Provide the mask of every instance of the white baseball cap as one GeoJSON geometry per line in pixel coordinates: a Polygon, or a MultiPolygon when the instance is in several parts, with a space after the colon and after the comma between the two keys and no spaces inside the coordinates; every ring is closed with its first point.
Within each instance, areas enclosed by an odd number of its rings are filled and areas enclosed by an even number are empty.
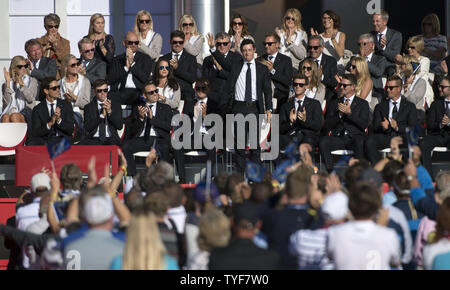
{"type": "Polygon", "coordinates": [[[45,187],[48,190],[52,189],[51,188],[50,182],[50,178],[47,174],[43,173],[38,173],[33,176],[31,180],[31,188],[32,192],[36,192],[36,189],[41,187],[45,187]]]}
{"type": "Polygon", "coordinates": [[[336,192],[326,197],[321,207],[322,213],[327,220],[340,220],[346,217],[349,210],[348,207],[348,196],[342,192],[336,192]]]}
{"type": "Polygon", "coordinates": [[[94,196],[88,199],[84,207],[84,217],[88,223],[88,224],[92,225],[96,225],[104,223],[113,216],[114,212],[111,196],[107,195],[103,195],[101,196],[94,196]]]}

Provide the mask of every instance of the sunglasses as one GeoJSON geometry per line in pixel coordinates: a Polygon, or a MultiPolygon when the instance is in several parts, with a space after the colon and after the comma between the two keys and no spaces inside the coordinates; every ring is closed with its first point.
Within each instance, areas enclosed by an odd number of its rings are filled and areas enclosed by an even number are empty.
{"type": "Polygon", "coordinates": [[[356,65],[351,65],[350,68],[352,69],[356,69],[356,65]]]}
{"type": "Polygon", "coordinates": [[[298,83],[294,82],[293,85],[293,87],[301,87],[302,88],[306,86],[306,84],[304,83],[298,83]]]}
{"type": "Polygon", "coordinates": [[[285,16],[285,20],[290,20],[295,21],[295,18],[287,16],[286,18],[285,16]]]}
{"type": "Polygon", "coordinates": [[[309,46],[308,44],[307,49],[310,50],[317,50],[321,47],[319,46],[309,46]]]}
{"type": "Polygon", "coordinates": [[[196,89],[194,90],[199,91],[206,91],[207,89],[207,87],[205,86],[199,86],[194,88],[196,89]]]}
{"type": "Polygon", "coordinates": [[[127,44],[131,46],[132,45],[134,45],[138,46],[139,45],[139,41],[127,41],[127,44]]]}
{"type": "Polygon", "coordinates": [[[168,66],[159,66],[159,70],[163,70],[164,69],[168,70],[171,68],[168,66]]]}
{"type": "Polygon", "coordinates": [[[353,85],[351,84],[345,84],[341,83],[340,86],[345,89],[346,87],[351,86],[353,85]]]}
{"type": "Polygon", "coordinates": [[[358,46],[365,46],[369,43],[365,42],[363,43],[358,43],[358,46]]]}
{"type": "Polygon", "coordinates": [[[417,47],[413,46],[408,46],[408,49],[415,49],[417,47]]]}
{"type": "Polygon", "coordinates": [[[30,66],[27,64],[23,65],[18,65],[16,66],[18,69],[27,68],[30,66]]]}
{"type": "Polygon", "coordinates": [[[57,30],[59,27],[59,25],[48,25],[48,27],[47,25],[48,29],[56,28],[57,30]]]}
{"type": "Polygon", "coordinates": [[[74,68],[81,65],[81,63],[79,62],[75,63],[73,63],[69,65],[70,67],[74,68]]]}
{"type": "Polygon", "coordinates": [[[396,88],[401,86],[386,86],[386,90],[394,90],[392,89],[396,88]]]}
{"type": "Polygon", "coordinates": [[[151,22],[148,18],[148,20],[139,20],[140,25],[141,24],[145,24],[143,23],[148,24],[151,22]]]}
{"type": "Polygon", "coordinates": [[[439,89],[443,90],[449,87],[450,87],[450,86],[447,86],[439,85],[439,89]]]}
{"type": "Polygon", "coordinates": [[[95,51],[95,48],[91,48],[93,49],[89,49],[82,51],[87,54],[87,53],[91,53],[95,51]]]}
{"type": "Polygon", "coordinates": [[[184,44],[184,41],[172,41],[172,44],[175,44],[173,45],[177,44],[181,45],[184,44]]]}
{"type": "Polygon", "coordinates": [[[216,46],[226,46],[230,43],[228,42],[218,42],[217,41],[216,46]]]}
{"type": "Polygon", "coordinates": [[[50,87],[47,89],[55,91],[60,90],[60,86],[53,86],[55,87],[50,87]]]}
{"type": "Polygon", "coordinates": [[[156,89],[152,91],[147,91],[143,94],[147,95],[151,95],[156,94],[158,93],[158,89],[156,89]]]}
{"type": "Polygon", "coordinates": [[[96,93],[100,93],[105,92],[103,93],[108,93],[108,89],[107,88],[105,89],[98,89],[97,88],[96,93]]]}
{"type": "Polygon", "coordinates": [[[312,69],[312,67],[310,66],[304,66],[303,65],[302,70],[311,71],[312,69]]]}
{"type": "Polygon", "coordinates": [[[243,24],[243,22],[232,22],[233,25],[236,26],[234,25],[242,26],[243,24]]]}
{"type": "Polygon", "coordinates": [[[263,46],[267,46],[265,45],[271,46],[277,42],[263,42],[263,46]]]}
{"type": "Polygon", "coordinates": [[[189,26],[193,27],[194,25],[194,23],[183,23],[182,26],[185,27],[189,26]]]}

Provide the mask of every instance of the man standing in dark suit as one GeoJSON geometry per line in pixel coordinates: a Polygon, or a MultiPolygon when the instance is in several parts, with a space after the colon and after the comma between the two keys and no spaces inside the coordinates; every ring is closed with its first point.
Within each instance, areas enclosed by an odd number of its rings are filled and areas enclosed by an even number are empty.
{"type": "Polygon", "coordinates": [[[274,86],[274,90],[273,97],[277,99],[277,108],[276,112],[280,112],[280,110],[283,105],[287,101],[289,93],[291,81],[293,76],[292,62],[290,57],[284,55],[278,52],[280,44],[280,37],[275,33],[268,33],[265,37],[264,45],[265,47],[266,53],[257,59],[260,62],[267,66],[270,73],[270,77],[274,86]]]}
{"type": "Polygon", "coordinates": [[[116,56],[113,60],[109,71],[108,82],[111,86],[111,92],[115,93],[110,97],[117,100],[122,104],[134,105],[140,102],[139,98],[143,89],[144,84],[150,79],[152,70],[154,64],[151,58],[147,55],[138,51],[139,43],[139,37],[133,32],[128,32],[125,37],[123,44],[126,48],[126,53],[116,56]]]}
{"type": "Polygon", "coordinates": [[[248,201],[236,206],[233,212],[233,226],[234,238],[229,245],[223,248],[216,248],[211,251],[208,268],[211,270],[274,270],[278,269],[280,256],[275,251],[262,249],[255,245],[253,238],[255,235],[255,231],[261,227],[261,223],[257,206],[251,202],[248,201]]]}
{"type": "Polygon", "coordinates": [[[171,145],[170,138],[172,111],[169,105],[158,102],[158,90],[155,84],[151,82],[147,82],[143,87],[146,101],[141,103],[133,108],[132,114],[133,118],[131,124],[131,134],[132,138],[123,145],[123,152],[128,164],[128,174],[133,177],[136,173],[136,165],[133,156],[134,153],[141,151],[150,151],[151,147],[155,146],[155,150],[159,153],[159,160],[169,161],[169,149],[171,145]]]}
{"type": "Polygon", "coordinates": [[[373,13],[373,23],[374,31],[370,32],[374,36],[375,42],[375,54],[383,56],[387,59],[388,65],[386,72],[387,75],[390,76],[395,72],[395,59],[396,55],[400,53],[402,48],[402,35],[399,31],[386,27],[389,19],[389,15],[386,11],[382,10],[378,13],[373,13]]]}
{"type": "Polygon", "coordinates": [[[72,105],[65,100],[60,99],[60,87],[58,81],[54,78],[47,78],[42,81],[43,92],[45,96],[45,100],[39,103],[32,111],[32,126],[30,132],[30,137],[27,145],[45,145],[49,143],[55,143],[60,141],[63,137],[67,137],[71,140],[74,129],[75,123],[72,105]]]}
{"type": "Polygon", "coordinates": [[[364,149],[365,131],[369,124],[369,119],[370,109],[367,101],[355,96],[355,90],[357,82],[356,77],[350,74],[345,74],[342,78],[340,85],[341,89],[340,94],[342,97],[331,102],[329,106],[327,104],[327,111],[325,119],[325,128],[327,132],[330,132],[329,136],[322,137],[319,145],[321,154],[324,160],[327,171],[329,172],[333,171],[333,161],[331,152],[340,149],[349,149],[354,151],[354,157],[358,159],[364,158],[364,149]]]}
{"type": "Polygon", "coordinates": [[[393,137],[399,136],[403,138],[403,144],[407,146],[406,128],[415,126],[417,122],[417,112],[414,104],[408,101],[405,97],[401,96],[402,84],[402,80],[397,76],[388,77],[386,88],[389,101],[384,100],[375,106],[373,122],[373,130],[375,134],[369,136],[365,144],[366,156],[373,166],[381,159],[381,155],[378,150],[390,147],[390,142],[393,137]]]}
{"type": "Polygon", "coordinates": [[[173,71],[175,78],[180,86],[181,90],[181,99],[185,101],[184,107],[193,105],[195,93],[193,89],[193,85],[196,79],[197,65],[196,58],[183,49],[184,47],[185,36],[183,32],[178,30],[176,30],[171,33],[170,41],[171,45],[171,52],[163,56],[162,58],[168,61],[173,71]]]}
{"type": "Polygon", "coordinates": [[[210,34],[208,34],[208,43],[210,47],[211,55],[205,58],[203,62],[202,73],[204,77],[208,79],[210,84],[210,90],[215,93],[222,93],[229,75],[233,63],[238,61],[242,58],[240,54],[230,51],[231,45],[230,36],[223,32],[217,33],[215,38],[210,34]]]}
{"type": "Polygon", "coordinates": [[[328,56],[323,53],[324,45],[324,41],[320,36],[316,35],[312,35],[308,41],[308,45],[307,49],[309,54],[309,58],[316,62],[317,66],[321,73],[321,81],[326,87],[326,100],[329,101],[333,95],[337,84],[336,76],[337,74],[337,64],[336,60],[332,57],[328,56]]]}
{"type": "Polygon", "coordinates": [[[299,74],[293,77],[293,86],[295,94],[295,97],[282,106],[280,116],[280,148],[285,148],[296,136],[301,143],[309,143],[313,149],[318,146],[319,140],[319,133],[322,127],[323,121],[323,114],[320,103],[319,101],[306,97],[305,93],[309,80],[306,76],[299,74]]]}
{"type": "Polygon", "coordinates": [[[120,105],[116,100],[107,99],[108,91],[107,81],[99,79],[95,81],[94,88],[96,96],[89,104],[85,106],[84,113],[84,127],[88,135],[78,144],[81,145],[116,145],[120,146],[121,141],[117,131],[123,128],[122,110],[120,105]]]}
{"type": "Polygon", "coordinates": [[[422,161],[424,166],[428,171],[431,176],[432,174],[432,165],[431,154],[434,147],[450,147],[450,76],[446,76],[440,81],[439,90],[441,99],[436,99],[432,104],[427,114],[427,120],[426,122],[428,131],[428,135],[424,138],[420,144],[422,153],[422,161]]]}
{"type": "MultiPolygon", "coordinates": [[[[256,61],[254,57],[256,50],[253,40],[246,39],[241,42],[241,51],[243,54],[243,59],[233,65],[225,90],[225,97],[231,105],[231,114],[241,114],[245,117],[248,115],[254,115],[258,121],[259,114],[266,114],[269,123],[272,115],[272,93],[269,72],[266,66],[256,61]]],[[[246,122],[245,135],[245,139],[235,138],[237,157],[236,159],[238,172],[244,172],[245,164],[245,146],[249,138],[249,129],[248,122],[246,122]]],[[[256,149],[250,149],[250,157],[253,162],[260,163],[260,150],[259,141],[256,149]]],[[[234,132],[237,133],[236,125],[234,132]]],[[[252,131],[257,128],[251,128],[252,131]]]]}
{"type": "Polygon", "coordinates": [[[107,67],[106,63],[94,57],[95,52],[95,48],[94,43],[90,38],[84,38],[78,42],[78,46],[80,54],[82,61],[82,73],[84,72],[86,77],[89,79],[92,88],[94,89],[94,84],[96,80],[105,80],[106,78],[107,67]]]}

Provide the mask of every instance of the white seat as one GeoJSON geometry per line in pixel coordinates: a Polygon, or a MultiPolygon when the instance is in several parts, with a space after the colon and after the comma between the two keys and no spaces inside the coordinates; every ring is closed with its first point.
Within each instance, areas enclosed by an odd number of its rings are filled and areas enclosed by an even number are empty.
{"type": "Polygon", "coordinates": [[[180,100],[178,108],[178,112],[181,114],[183,112],[184,104],[184,100],[180,100]]]}
{"type": "Polygon", "coordinates": [[[276,98],[272,98],[272,108],[273,106],[272,110],[275,111],[277,107],[277,99],[276,98]]]}
{"type": "Polygon", "coordinates": [[[322,110],[323,111],[324,111],[326,107],[326,102],[327,104],[326,100],[324,100],[321,106],[322,110]]]}
{"type": "Polygon", "coordinates": [[[335,150],[330,153],[333,155],[352,155],[355,153],[351,150],[335,150]]]}
{"type": "Polygon", "coordinates": [[[206,156],[207,155],[206,151],[198,151],[192,150],[194,151],[189,151],[184,153],[185,156],[198,157],[202,156],[206,156]]]}
{"type": "Polygon", "coordinates": [[[117,131],[119,137],[122,141],[123,135],[124,137],[125,127],[127,125],[123,124],[122,129],[118,130],[117,131]]]}
{"type": "Polygon", "coordinates": [[[446,147],[435,147],[433,150],[433,152],[449,152],[450,150],[446,147]]]}
{"type": "Polygon", "coordinates": [[[146,158],[149,154],[149,151],[139,151],[141,152],[137,152],[132,155],[135,157],[142,157],[146,158]]]}
{"type": "Polygon", "coordinates": [[[15,155],[15,147],[21,144],[25,140],[27,131],[27,123],[0,123],[0,156],[15,155]]]}

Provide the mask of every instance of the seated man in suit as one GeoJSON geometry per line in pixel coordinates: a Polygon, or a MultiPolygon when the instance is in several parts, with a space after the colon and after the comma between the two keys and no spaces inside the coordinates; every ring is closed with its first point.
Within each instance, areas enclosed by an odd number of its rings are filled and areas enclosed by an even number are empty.
{"type": "Polygon", "coordinates": [[[82,72],[89,80],[93,89],[92,92],[94,92],[94,84],[96,80],[106,80],[106,75],[107,67],[106,63],[101,60],[94,57],[95,51],[95,47],[94,43],[91,39],[87,38],[83,38],[78,42],[78,46],[80,54],[82,61],[82,72]]]}
{"type": "Polygon", "coordinates": [[[133,108],[131,126],[131,134],[132,138],[123,145],[123,152],[128,164],[128,175],[133,176],[136,174],[136,165],[133,156],[134,153],[141,151],[149,151],[153,147],[159,154],[159,160],[169,161],[169,149],[171,145],[170,138],[172,111],[169,105],[158,102],[158,90],[156,86],[153,82],[149,81],[143,86],[145,101],[143,101],[133,108]]]}
{"type": "Polygon", "coordinates": [[[274,90],[273,97],[277,99],[277,112],[279,112],[284,103],[286,103],[289,94],[290,86],[293,74],[292,63],[291,58],[282,54],[278,52],[280,44],[280,37],[274,32],[266,34],[264,44],[266,52],[257,60],[266,65],[270,73],[270,77],[274,86],[274,90]]]}
{"type": "MultiPolygon", "coordinates": [[[[210,128],[204,124],[203,119],[209,114],[219,114],[219,110],[217,94],[210,92],[209,83],[207,79],[203,78],[196,81],[195,86],[195,91],[196,95],[195,104],[190,108],[185,108],[185,113],[191,117],[192,121],[192,125],[191,127],[193,131],[191,137],[191,146],[192,150],[206,150],[207,154],[207,160],[211,160],[212,168],[214,168],[216,161],[216,148],[212,149],[206,149],[203,142],[202,143],[202,148],[198,149],[194,148],[194,140],[195,136],[202,136],[202,140],[204,135],[207,135],[210,128]]],[[[185,183],[185,157],[184,153],[191,151],[187,149],[182,149],[180,150],[175,150],[175,157],[180,183],[185,183]]],[[[214,177],[215,172],[213,169],[212,173],[214,177]]],[[[218,136],[223,132],[217,132],[218,136]]]]}
{"type": "Polygon", "coordinates": [[[295,94],[295,97],[282,106],[280,116],[280,148],[284,149],[296,136],[301,143],[309,143],[313,149],[318,146],[319,140],[319,133],[322,127],[323,121],[323,114],[320,103],[319,101],[306,97],[305,93],[309,81],[308,77],[298,73],[293,79],[293,86],[295,94]]]}
{"type": "Polygon", "coordinates": [[[138,51],[139,45],[139,37],[133,32],[128,32],[125,37],[123,44],[126,48],[126,52],[113,58],[108,77],[108,83],[111,87],[111,92],[115,93],[110,97],[116,100],[123,104],[133,105],[139,103],[144,84],[150,79],[152,70],[154,64],[151,58],[147,55],[138,51]]]}
{"type": "Polygon", "coordinates": [[[336,60],[332,57],[328,56],[323,53],[324,45],[324,41],[320,36],[316,35],[312,35],[308,41],[308,45],[307,50],[310,58],[316,62],[317,66],[321,72],[322,76],[321,81],[326,87],[326,95],[325,97],[327,101],[331,99],[334,94],[337,83],[336,77],[337,73],[337,64],[336,60]]]}
{"type": "Polygon", "coordinates": [[[195,57],[187,52],[184,48],[185,35],[182,31],[176,30],[171,33],[170,41],[171,45],[171,52],[163,56],[162,58],[168,61],[173,71],[176,80],[180,86],[181,90],[181,99],[185,101],[184,107],[190,107],[193,103],[195,94],[193,89],[193,85],[196,79],[197,67],[197,62],[195,57]]]}
{"type": "Polygon", "coordinates": [[[333,160],[331,152],[340,149],[349,149],[354,151],[354,157],[358,159],[364,158],[364,149],[365,131],[369,124],[369,119],[370,109],[367,101],[355,96],[355,90],[357,82],[356,77],[350,74],[345,74],[342,78],[340,85],[341,89],[340,94],[340,98],[331,102],[327,109],[325,120],[325,128],[327,132],[330,132],[329,136],[321,137],[319,146],[321,154],[324,160],[327,171],[329,172],[333,171],[333,160]]]}
{"type": "Polygon", "coordinates": [[[424,166],[432,176],[432,166],[431,153],[434,147],[450,147],[450,76],[446,76],[440,81],[439,90],[441,99],[436,99],[432,104],[427,114],[426,121],[428,131],[428,135],[424,138],[420,144],[422,153],[422,161],[424,166]]]}
{"type": "Polygon", "coordinates": [[[218,94],[222,94],[233,63],[238,61],[242,58],[241,54],[230,51],[231,45],[230,36],[223,32],[221,32],[215,35],[215,40],[211,34],[208,39],[211,55],[204,59],[202,68],[203,76],[209,80],[210,86],[210,91],[218,94]]]}
{"type": "Polygon", "coordinates": [[[87,133],[86,137],[78,145],[116,145],[120,146],[121,141],[117,131],[123,128],[122,110],[120,104],[115,100],[107,99],[108,91],[108,85],[106,80],[99,79],[95,81],[94,88],[96,96],[89,104],[85,106],[84,113],[84,127],[87,133]]]}
{"type": "Polygon", "coordinates": [[[395,73],[395,59],[396,55],[400,53],[402,48],[402,35],[399,31],[386,27],[389,19],[389,15],[386,11],[382,10],[378,13],[373,13],[373,23],[374,31],[371,32],[375,40],[375,54],[385,57],[387,61],[387,65],[385,73],[388,77],[395,73]]]}
{"type": "Polygon", "coordinates": [[[65,100],[60,99],[60,87],[58,81],[54,78],[47,78],[42,81],[43,92],[45,96],[45,100],[39,103],[32,111],[32,125],[29,136],[28,145],[45,145],[49,143],[55,143],[60,141],[64,137],[68,137],[71,141],[74,130],[75,123],[72,105],[65,100]]]}
{"type": "Polygon", "coordinates": [[[373,121],[373,129],[375,134],[369,136],[365,144],[366,156],[373,166],[382,158],[379,150],[390,147],[391,139],[396,136],[401,136],[403,139],[403,145],[407,146],[406,128],[415,126],[417,123],[417,112],[414,104],[408,101],[405,97],[401,95],[402,87],[402,81],[400,77],[396,76],[392,76],[388,78],[386,88],[389,101],[385,100],[375,106],[373,121]]]}

